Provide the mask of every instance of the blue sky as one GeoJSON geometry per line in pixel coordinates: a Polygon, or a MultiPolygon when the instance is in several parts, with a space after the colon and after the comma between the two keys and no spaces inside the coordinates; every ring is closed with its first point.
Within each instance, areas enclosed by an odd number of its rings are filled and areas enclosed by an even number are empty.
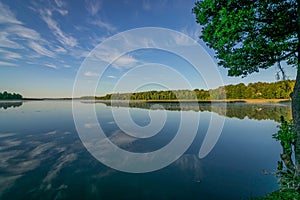
{"type": "MultiPolygon", "coordinates": [[[[201,28],[196,22],[191,10],[194,5],[195,0],[123,0],[88,0],[84,1],[58,0],[27,0],[1,0],[0,6],[0,91],[18,92],[27,97],[72,97],[73,86],[76,75],[83,61],[96,46],[110,37],[121,32],[136,28],[149,27],[161,27],[179,31],[196,40],[213,56],[213,51],[208,49],[198,37],[201,33],[201,28]]],[[[190,82],[193,88],[206,88],[205,81],[197,76],[187,62],[169,53],[158,50],[139,50],[125,55],[118,60],[118,65],[112,65],[102,77],[103,83],[98,86],[97,95],[103,95],[110,92],[116,82],[131,68],[138,63],[158,63],[169,66],[183,74],[190,82]]],[[[245,83],[261,81],[276,81],[275,77],[276,69],[273,67],[256,74],[251,75],[245,78],[233,77],[226,77],[227,71],[219,67],[220,72],[225,84],[245,83]]],[[[286,66],[287,74],[291,79],[295,78],[295,69],[286,66]]],[[[100,75],[92,72],[85,72],[85,77],[96,77],[100,75]]],[[[168,77],[168,71],[156,72],[161,77],[168,77]]],[[[159,89],[159,87],[149,85],[139,89],[159,89]]],[[[183,89],[182,85],[174,83],[173,88],[183,89]]],[[[148,76],[142,73],[137,75],[141,77],[148,76]]],[[[81,94],[85,96],[84,87],[81,94]]],[[[152,69],[151,65],[147,66],[152,69]]]]}

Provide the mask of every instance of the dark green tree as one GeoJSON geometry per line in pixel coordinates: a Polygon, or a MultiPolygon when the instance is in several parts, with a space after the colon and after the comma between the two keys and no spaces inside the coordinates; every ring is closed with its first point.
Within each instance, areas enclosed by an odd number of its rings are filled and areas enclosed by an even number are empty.
{"type": "Polygon", "coordinates": [[[22,95],[14,93],[9,93],[6,91],[5,90],[2,94],[0,91],[0,100],[19,100],[23,98],[22,95]]]}
{"type": "Polygon", "coordinates": [[[298,174],[300,174],[300,67],[299,63],[300,41],[300,15],[299,2],[296,0],[250,0],[246,1],[238,0],[202,0],[195,3],[195,7],[193,8],[193,12],[196,16],[196,20],[202,27],[202,35],[200,36],[206,43],[209,47],[215,50],[218,61],[218,65],[228,68],[228,76],[246,76],[251,73],[257,72],[261,69],[266,69],[272,66],[277,66],[284,78],[284,71],[280,63],[284,62],[297,68],[297,75],[296,82],[292,96],[292,107],[294,126],[297,135],[296,142],[296,155],[298,174]]]}

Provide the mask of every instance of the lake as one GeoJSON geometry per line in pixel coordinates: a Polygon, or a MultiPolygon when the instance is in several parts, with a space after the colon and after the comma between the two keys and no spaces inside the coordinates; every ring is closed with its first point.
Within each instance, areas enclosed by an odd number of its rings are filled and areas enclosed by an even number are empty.
{"type": "MultiPolygon", "coordinates": [[[[291,107],[289,103],[273,104],[257,104],[231,103],[225,108],[220,104],[199,104],[198,108],[188,103],[181,105],[177,103],[163,103],[159,106],[145,103],[127,105],[104,102],[74,102],[74,106],[80,108],[82,118],[88,122],[89,116],[84,109],[95,108],[97,119],[104,133],[116,145],[126,151],[142,153],[155,151],[171,143],[175,136],[183,114],[189,121],[195,123],[199,126],[191,144],[179,159],[160,169],[146,173],[131,173],[119,171],[105,165],[94,157],[82,142],[89,132],[78,134],[73,118],[72,101],[27,101],[23,102],[0,102],[0,199],[10,200],[25,199],[148,199],[245,199],[264,195],[279,188],[277,180],[272,173],[276,171],[277,163],[280,158],[281,148],[279,143],[271,137],[276,131],[280,116],[291,117],[291,107]],[[163,127],[157,134],[150,137],[140,138],[127,135],[118,127],[112,114],[121,115],[128,111],[133,121],[141,127],[151,124],[150,111],[156,117],[165,116],[166,120],[163,127]],[[225,120],[223,129],[216,143],[208,154],[200,159],[198,155],[211,119],[225,120]]],[[[86,128],[91,128],[93,124],[85,123],[86,128]]],[[[187,138],[192,133],[186,131],[187,138]]]]}

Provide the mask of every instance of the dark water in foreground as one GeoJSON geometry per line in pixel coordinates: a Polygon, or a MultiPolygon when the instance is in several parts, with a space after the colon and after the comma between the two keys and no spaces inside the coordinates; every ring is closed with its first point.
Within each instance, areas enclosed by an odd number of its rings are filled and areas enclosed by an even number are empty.
{"type": "MultiPolygon", "coordinates": [[[[199,128],[195,139],[187,151],[176,161],[167,167],[153,172],[137,174],[122,172],[107,167],[94,158],[83,145],[76,131],[72,114],[72,103],[67,101],[43,101],[41,102],[25,102],[12,105],[0,103],[0,199],[10,200],[25,199],[246,199],[251,197],[260,196],[278,189],[277,181],[274,176],[266,173],[275,171],[281,149],[279,143],[272,139],[272,134],[276,132],[278,123],[276,121],[280,115],[290,116],[291,110],[289,104],[261,105],[233,104],[228,106],[227,116],[222,108],[216,109],[212,113],[209,105],[200,105],[200,111],[196,112],[191,108],[183,109],[192,121],[195,114],[200,114],[199,128]],[[212,116],[225,118],[225,123],[221,136],[212,151],[203,159],[198,159],[198,153],[212,116]]],[[[139,152],[146,152],[159,149],[170,142],[176,133],[180,119],[180,111],[170,104],[164,106],[173,108],[166,111],[167,115],[167,120],[164,127],[158,135],[148,139],[128,139],[114,122],[111,112],[112,107],[101,103],[93,104],[86,104],[78,102],[74,105],[95,106],[101,126],[109,138],[114,138],[113,142],[124,149],[139,152]]],[[[129,108],[133,121],[142,126],[147,125],[150,121],[147,106],[140,106],[144,108],[129,108]]],[[[128,108],[120,106],[113,108],[118,112],[128,108]]],[[[161,109],[154,112],[163,112],[161,109]]]]}

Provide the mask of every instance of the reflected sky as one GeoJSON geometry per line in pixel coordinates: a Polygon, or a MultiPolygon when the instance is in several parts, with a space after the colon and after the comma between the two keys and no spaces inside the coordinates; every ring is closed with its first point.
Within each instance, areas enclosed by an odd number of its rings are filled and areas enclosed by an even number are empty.
{"type": "MultiPolygon", "coordinates": [[[[100,163],[87,151],[81,142],[75,128],[72,116],[71,102],[65,101],[45,101],[41,102],[23,102],[22,106],[6,109],[0,109],[0,199],[132,199],[225,199],[233,199],[248,198],[265,194],[277,189],[277,180],[271,175],[264,174],[265,170],[274,173],[281,149],[279,143],[272,139],[272,134],[276,132],[277,122],[272,119],[256,120],[252,118],[226,117],[224,129],[214,149],[203,159],[198,159],[198,153],[209,124],[210,117],[219,113],[212,113],[208,110],[202,110],[199,125],[199,129],[193,143],[183,156],[167,167],[154,172],[142,174],[133,174],[116,171],[100,163]]],[[[166,145],[173,138],[180,119],[178,111],[167,110],[167,122],[159,134],[149,138],[141,139],[126,135],[118,127],[111,116],[111,107],[101,104],[96,104],[97,118],[111,141],[122,148],[129,151],[144,152],[152,151],[166,145]]],[[[149,121],[148,109],[131,108],[131,115],[134,121],[140,125],[146,125],[149,121]]],[[[278,111],[278,105],[269,105],[270,109],[278,111]]],[[[94,124],[88,124],[85,126],[94,126],[94,124]]]]}

